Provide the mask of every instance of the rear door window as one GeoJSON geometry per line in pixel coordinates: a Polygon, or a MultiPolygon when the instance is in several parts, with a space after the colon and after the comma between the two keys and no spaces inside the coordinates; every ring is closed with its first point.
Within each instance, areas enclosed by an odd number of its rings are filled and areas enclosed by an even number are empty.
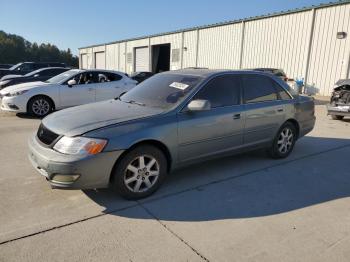
{"type": "Polygon", "coordinates": [[[118,81],[122,79],[122,76],[118,74],[107,72],[99,72],[98,75],[98,80],[100,83],[103,82],[109,82],[118,81]]]}
{"type": "Polygon", "coordinates": [[[266,76],[250,74],[248,75],[243,75],[242,77],[243,91],[244,102],[247,103],[255,103],[260,102],[273,101],[278,99],[278,96],[275,88],[274,83],[271,79],[266,76]]]}
{"type": "Polygon", "coordinates": [[[240,77],[237,75],[223,75],[217,77],[213,79],[207,84],[195,95],[194,99],[207,100],[210,102],[212,108],[216,108],[221,107],[236,105],[240,104],[240,77]]]}

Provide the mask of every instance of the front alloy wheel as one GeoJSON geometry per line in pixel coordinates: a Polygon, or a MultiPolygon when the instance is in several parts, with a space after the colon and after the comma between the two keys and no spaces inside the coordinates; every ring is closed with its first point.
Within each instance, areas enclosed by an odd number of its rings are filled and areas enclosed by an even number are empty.
{"type": "Polygon", "coordinates": [[[47,115],[51,112],[53,107],[52,104],[52,103],[48,98],[39,96],[41,97],[35,97],[30,100],[28,104],[28,110],[30,114],[36,117],[40,117],[39,118],[43,117],[47,115]]]}
{"type": "Polygon", "coordinates": [[[124,182],[127,188],[131,191],[137,193],[145,192],[151,188],[156,182],[159,176],[160,171],[159,169],[159,165],[157,161],[154,157],[150,156],[143,155],[134,159],[127,167],[124,174],[124,182]]]}
{"type": "Polygon", "coordinates": [[[163,152],[155,146],[149,145],[141,145],[131,150],[118,161],[115,166],[112,175],[112,184],[115,190],[122,196],[127,199],[140,199],[149,196],[157,190],[165,178],[167,173],[167,160],[163,152]]]}

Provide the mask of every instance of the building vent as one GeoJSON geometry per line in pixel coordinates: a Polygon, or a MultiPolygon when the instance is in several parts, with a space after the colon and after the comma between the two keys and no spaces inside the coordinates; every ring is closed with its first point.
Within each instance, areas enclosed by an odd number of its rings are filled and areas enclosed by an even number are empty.
{"type": "Polygon", "coordinates": [[[172,49],[172,62],[179,62],[180,60],[180,49],[172,49]]]}
{"type": "Polygon", "coordinates": [[[127,62],[128,64],[132,64],[132,53],[130,52],[131,53],[127,53],[127,62]]]}

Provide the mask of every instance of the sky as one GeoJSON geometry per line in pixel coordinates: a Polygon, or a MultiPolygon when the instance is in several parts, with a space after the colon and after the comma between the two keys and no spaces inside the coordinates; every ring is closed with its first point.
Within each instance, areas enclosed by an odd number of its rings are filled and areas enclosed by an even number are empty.
{"type": "Polygon", "coordinates": [[[59,0],[55,1],[51,0],[0,0],[0,30],[21,36],[32,42],[43,43],[53,43],[61,49],[70,48],[74,54],[78,54],[78,48],[95,44],[101,44],[118,40],[152,34],[166,32],[191,27],[238,19],[281,11],[330,2],[319,0],[228,0],[202,0],[198,1],[180,0],[171,1],[161,0],[126,0],[120,1],[114,0],[59,0]]]}

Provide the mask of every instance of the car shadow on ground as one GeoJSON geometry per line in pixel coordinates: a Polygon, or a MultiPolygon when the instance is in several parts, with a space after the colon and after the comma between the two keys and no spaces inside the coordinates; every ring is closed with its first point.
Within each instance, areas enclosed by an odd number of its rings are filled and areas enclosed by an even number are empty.
{"type": "Polygon", "coordinates": [[[39,120],[43,118],[36,117],[31,115],[27,113],[16,113],[16,116],[23,119],[39,119],[39,120]]]}
{"type": "MultiPolygon", "coordinates": [[[[279,214],[350,196],[350,172],[346,165],[350,151],[350,139],[344,139],[305,137],[297,146],[298,150],[287,160],[270,160],[263,151],[228,157],[196,165],[174,172],[168,179],[161,190],[151,197],[134,204],[140,204],[159,219],[167,221],[205,221],[225,219],[250,218],[279,214]],[[310,145],[320,145],[324,145],[323,150],[310,151],[310,145]],[[165,192],[175,187],[177,189],[169,193],[165,192]],[[264,166],[263,162],[268,162],[264,166]],[[245,167],[250,165],[250,169],[245,167]],[[258,166],[254,170],[254,165],[258,166]],[[180,188],[176,185],[180,183],[180,188]]],[[[84,191],[87,196],[97,203],[105,208],[105,213],[118,216],[126,216],[138,219],[151,218],[144,212],[132,212],[116,211],[116,203],[126,201],[117,196],[113,191],[107,189],[95,191],[91,190],[84,191]]]]}

